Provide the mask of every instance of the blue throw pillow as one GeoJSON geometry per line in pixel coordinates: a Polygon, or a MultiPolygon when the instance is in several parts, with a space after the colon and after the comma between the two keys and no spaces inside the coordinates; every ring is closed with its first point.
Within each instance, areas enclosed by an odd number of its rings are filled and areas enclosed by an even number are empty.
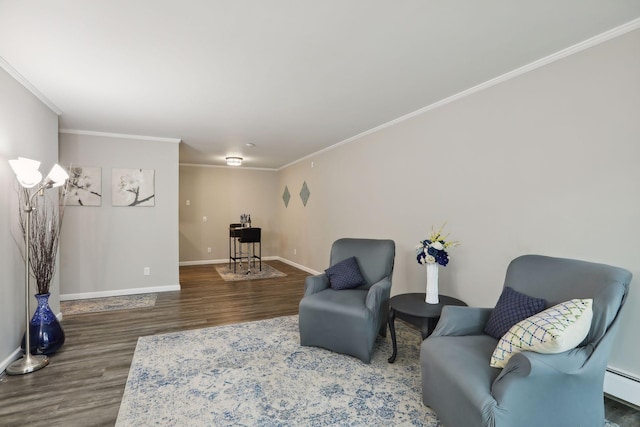
{"type": "Polygon", "coordinates": [[[358,287],[366,283],[362,275],[355,257],[351,257],[340,262],[332,266],[325,270],[326,275],[328,276],[331,288],[336,290],[351,289],[358,287]]]}
{"type": "Polygon", "coordinates": [[[512,326],[521,321],[542,311],[546,308],[546,302],[544,299],[534,298],[514,290],[509,287],[505,287],[485,327],[484,332],[489,335],[497,339],[502,338],[512,326]]]}

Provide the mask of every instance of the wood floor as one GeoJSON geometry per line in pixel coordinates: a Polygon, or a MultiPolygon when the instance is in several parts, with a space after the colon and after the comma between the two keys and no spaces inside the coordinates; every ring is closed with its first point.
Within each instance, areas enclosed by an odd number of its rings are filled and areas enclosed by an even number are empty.
{"type": "Polygon", "coordinates": [[[270,265],[287,274],[287,277],[236,282],[226,282],[221,279],[212,265],[181,267],[180,272],[181,291],[159,293],[155,307],[147,308],[65,316],[62,323],[66,334],[65,344],[60,351],[51,357],[49,366],[37,372],[20,376],[3,376],[0,382],[0,426],[114,426],[138,337],[156,334],[297,314],[299,302],[303,294],[304,278],[310,274],[278,261],[268,261],[270,265]]]}
{"type": "MultiPolygon", "coordinates": [[[[309,274],[278,261],[269,261],[270,265],[288,275],[280,278],[235,282],[225,282],[216,274],[213,265],[180,267],[181,292],[159,293],[154,308],[148,308],[66,316],[62,322],[67,337],[63,348],[51,358],[49,366],[32,374],[17,376],[0,376],[0,426],[15,426],[27,424],[31,426],[114,426],[126,382],[137,339],[142,336],[297,314],[299,301],[303,294],[304,278],[309,274]]],[[[607,399],[607,417],[622,427],[640,426],[640,412],[607,399]]]]}

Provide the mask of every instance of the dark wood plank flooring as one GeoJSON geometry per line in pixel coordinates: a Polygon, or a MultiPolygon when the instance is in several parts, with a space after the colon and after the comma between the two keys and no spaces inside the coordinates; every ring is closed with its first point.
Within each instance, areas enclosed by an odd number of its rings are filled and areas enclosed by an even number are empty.
{"type": "MultiPolygon", "coordinates": [[[[304,278],[309,274],[281,262],[269,261],[270,265],[286,273],[287,277],[239,282],[225,282],[216,273],[212,265],[180,267],[181,292],[159,293],[155,307],[66,316],[63,321],[66,337],[65,346],[51,358],[50,365],[38,372],[21,376],[0,376],[0,426],[15,426],[27,424],[31,426],[114,426],[138,336],[143,336],[297,314],[299,301],[303,294],[304,278]]],[[[639,412],[607,399],[607,417],[625,427],[638,426],[639,412]]]]}
{"type": "Polygon", "coordinates": [[[0,380],[0,426],[28,425],[35,426],[114,426],[138,337],[156,334],[297,314],[299,302],[303,294],[305,277],[310,274],[278,261],[269,261],[270,265],[288,275],[279,278],[230,282],[223,281],[211,265],[180,267],[181,292],[159,293],[154,308],[147,308],[65,316],[62,323],[66,334],[65,344],[60,351],[51,357],[49,366],[37,372],[20,376],[3,376],[0,380]]]}

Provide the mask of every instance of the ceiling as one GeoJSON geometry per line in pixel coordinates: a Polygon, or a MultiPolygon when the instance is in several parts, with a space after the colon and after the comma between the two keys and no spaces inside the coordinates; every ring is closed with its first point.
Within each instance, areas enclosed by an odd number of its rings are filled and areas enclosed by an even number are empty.
{"type": "Polygon", "coordinates": [[[640,0],[290,0],[38,0],[0,0],[0,57],[28,81],[60,111],[60,128],[76,130],[181,139],[180,163],[222,165],[227,155],[244,157],[243,167],[277,168],[434,103],[640,17],[640,0]]]}

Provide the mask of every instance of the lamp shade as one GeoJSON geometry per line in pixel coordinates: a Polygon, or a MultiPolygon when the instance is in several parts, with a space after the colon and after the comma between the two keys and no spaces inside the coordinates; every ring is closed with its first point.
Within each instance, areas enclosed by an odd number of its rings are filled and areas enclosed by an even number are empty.
{"type": "Polygon", "coordinates": [[[57,164],[55,164],[45,179],[44,183],[45,187],[49,188],[53,188],[58,187],[64,184],[69,177],[68,173],[60,166],[57,164]]]}
{"type": "Polygon", "coordinates": [[[31,188],[37,185],[42,180],[42,175],[38,170],[40,162],[35,160],[19,157],[18,159],[8,160],[21,186],[27,188],[31,188]]]}

